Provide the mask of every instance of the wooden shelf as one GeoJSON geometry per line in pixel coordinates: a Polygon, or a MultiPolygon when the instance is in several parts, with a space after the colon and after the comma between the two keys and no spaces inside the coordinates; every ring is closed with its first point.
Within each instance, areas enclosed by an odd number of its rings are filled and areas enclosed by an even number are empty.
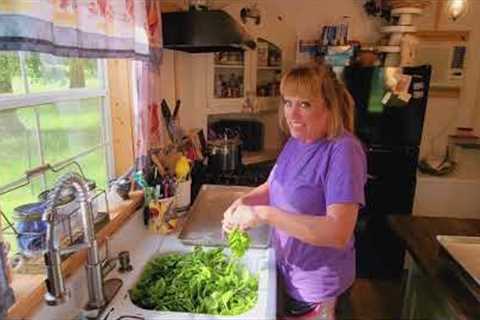
{"type": "Polygon", "coordinates": [[[258,66],[257,68],[258,70],[273,71],[281,71],[282,69],[282,67],[280,66],[258,66]]]}
{"type": "Polygon", "coordinates": [[[220,97],[214,96],[214,99],[216,99],[224,101],[228,101],[238,99],[244,99],[244,96],[236,97],[220,97]]]}
{"type": "Polygon", "coordinates": [[[439,41],[460,42],[464,42],[468,41],[469,37],[469,31],[446,31],[448,30],[441,31],[419,30],[414,35],[422,41],[439,41]]]}
{"type": "Polygon", "coordinates": [[[232,65],[226,64],[214,64],[215,68],[226,69],[241,69],[245,68],[245,65],[241,65],[233,64],[232,65]]]}

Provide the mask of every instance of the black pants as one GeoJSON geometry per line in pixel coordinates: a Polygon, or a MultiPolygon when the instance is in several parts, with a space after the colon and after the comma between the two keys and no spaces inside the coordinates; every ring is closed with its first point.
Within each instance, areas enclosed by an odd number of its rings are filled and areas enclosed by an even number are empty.
{"type": "MultiPolygon", "coordinates": [[[[289,296],[284,285],[283,280],[280,274],[281,273],[277,273],[277,318],[284,316],[301,316],[311,311],[316,307],[315,303],[300,301],[294,299],[289,296]]],[[[342,319],[352,319],[352,312],[350,302],[350,287],[342,294],[337,298],[336,313],[335,311],[337,320],[342,319]]]]}

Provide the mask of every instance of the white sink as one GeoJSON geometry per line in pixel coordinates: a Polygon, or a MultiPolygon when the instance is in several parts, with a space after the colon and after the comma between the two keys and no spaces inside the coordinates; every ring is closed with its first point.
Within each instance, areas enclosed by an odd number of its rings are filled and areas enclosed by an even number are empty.
{"type": "MultiPolygon", "coordinates": [[[[130,261],[134,268],[131,272],[122,274],[115,270],[109,274],[107,278],[118,278],[122,280],[123,284],[119,291],[100,317],[101,320],[115,320],[150,319],[154,320],[159,319],[203,319],[244,319],[249,320],[276,319],[276,270],[274,253],[272,249],[252,249],[248,250],[243,260],[251,272],[258,273],[259,279],[259,288],[257,304],[250,311],[238,316],[221,316],[172,312],[158,312],[139,308],[130,301],[128,290],[133,287],[139,278],[147,261],[155,255],[174,251],[181,252],[191,251],[193,247],[184,245],[174,236],[163,236],[148,232],[143,225],[142,211],[140,210],[115,234],[110,238],[110,252],[114,254],[125,250],[130,252],[130,261]]],[[[78,314],[88,299],[85,273],[83,269],[78,271],[68,279],[66,285],[72,292],[72,298],[63,305],[53,307],[43,304],[34,314],[31,320],[60,320],[69,319],[78,314]]]]}
{"type": "Polygon", "coordinates": [[[463,268],[480,286],[480,237],[472,236],[450,236],[438,235],[437,239],[439,242],[446,250],[463,268]]]}
{"type": "Polygon", "coordinates": [[[109,313],[107,320],[115,320],[122,316],[136,316],[145,319],[238,319],[246,320],[271,319],[276,319],[276,270],[274,254],[272,249],[249,249],[241,261],[246,265],[250,272],[258,275],[259,287],[257,304],[250,310],[243,314],[236,316],[224,316],[175,312],[162,312],[142,309],[134,305],[129,298],[128,290],[132,288],[139,278],[147,261],[158,255],[173,252],[190,252],[194,247],[184,245],[174,236],[164,236],[159,246],[159,236],[146,234],[143,241],[137,242],[135,250],[131,252],[131,260],[134,270],[127,275],[117,275],[125,282],[116,297],[100,318],[103,319],[109,313]]]}

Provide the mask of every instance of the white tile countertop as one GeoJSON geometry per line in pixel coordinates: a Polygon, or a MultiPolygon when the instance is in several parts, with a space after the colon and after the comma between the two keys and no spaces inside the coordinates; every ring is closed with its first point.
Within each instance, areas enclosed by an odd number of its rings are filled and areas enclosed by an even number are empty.
{"type": "MultiPolygon", "coordinates": [[[[104,320],[131,319],[247,319],[276,319],[276,269],[273,249],[250,249],[242,259],[250,271],[258,274],[259,284],[258,302],[253,309],[239,316],[222,316],[174,312],[162,312],[140,309],[130,301],[128,290],[132,288],[140,276],[147,261],[152,257],[159,254],[175,251],[185,252],[190,251],[193,247],[184,245],[178,240],[176,235],[163,236],[151,233],[144,227],[142,214],[139,210],[110,240],[110,253],[115,256],[118,252],[126,250],[130,252],[130,258],[133,268],[131,272],[122,274],[115,270],[110,273],[107,278],[120,278],[124,283],[113,300],[106,308],[104,312],[98,319],[104,320]],[[125,316],[135,316],[130,318],[125,316]]],[[[47,319],[56,320],[81,319],[81,310],[87,299],[85,272],[82,268],[66,281],[66,286],[71,289],[72,295],[71,299],[63,305],[54,307],[43,305],[34,315],[33,320],[47,319]]]]}

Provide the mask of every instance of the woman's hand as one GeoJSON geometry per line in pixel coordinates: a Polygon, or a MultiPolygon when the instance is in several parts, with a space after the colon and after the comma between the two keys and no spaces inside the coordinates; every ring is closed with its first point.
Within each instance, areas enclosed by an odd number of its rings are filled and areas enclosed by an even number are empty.
{"type": "Polygon", "coordinates": [[[224,215],[223,225],[223,229],[227,232],[231,232],[233,229],[238,228],[244,230],[257,226],[265,222],[255,213],[254,207],[241,204],[235,206],[232,210],[228,209],[227,210],[224,215]]]}
{"type": "Polygon", "coordinates": [[[244,203],[243,198],[239,198],[233,202],[227,209],[224,213],[224,218],[222,221],[222,227],[225,232],[229,232],[233,230],[236,226],[233,221],[232,215],[238,206],[244,205],[244,203]]]}

